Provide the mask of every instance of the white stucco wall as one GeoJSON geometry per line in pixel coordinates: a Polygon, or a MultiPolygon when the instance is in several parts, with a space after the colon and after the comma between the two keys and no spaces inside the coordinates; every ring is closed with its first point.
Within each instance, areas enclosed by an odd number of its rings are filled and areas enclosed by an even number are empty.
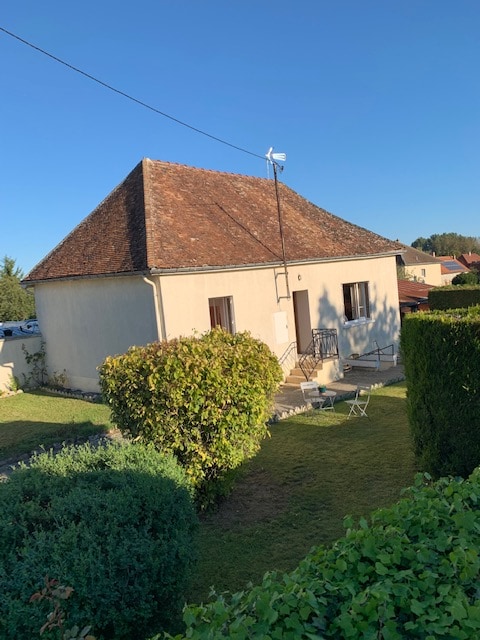
{"type": "MultiPolygon", "coordinates": [[[[66,372],[70,386],[88,390],[98,390],[97,367],[106,356],[125,352],[131,345],[205,332],[210,329],[209,299],[232,296],[236,331],[247,330],[267,344],[277,356],[281,357],[289,345],[296,340],[293,297],[286,298],[285,278],[281,269],[265,268],[258,269],[172,274],[153,277],[155,288],[139,276],[78,280],[35,285],[37,313],[46,344],[49,371],[66,372]]],[[[364,352],[374,348],[374,340],[381,346],[398,342],[400,324],[395,257],[297,265],[288,269],[290,293],[307,290],[311,328],[333,328],[338,330],[340,356],[346,356],[354,352],[364,352]],[[369,281],[371,320],[365,323],[344,324],[343,284],[369,281]]]]}
{"type": "Polygon", "coordinates": [[[87,391],[98,391],[98,374],[96,369],[104,360],[106,356],[124,353],[131,345],[142,345],[157,339],[152,288],[140,278],[126,277],[97,278],[48,283],[36,285],[35,292],[37,315],[46,345],[47,367],[50,374],[66,372],[69,386],[87,391]]]}
{"type": "Polygon", "coordinates": [[[442,286],[441,264],[429,263],[427,264],[422,264],[416,265],[410,264],[405,267],[405,269],[410,279],[435,286],[442,286]]]}
{"type": "Polygon", "coordinates": [[[24,386],[31,373],[31,366],[27,364],[22,346],[24,346],[29,354],[35,354],[41,350],[42,336],[38,334],[33,336],[11,337],[0,340],[0,391],[5,391],[9,389],[11,385],[12,377],[17,379],[20,386],[24,386]]]}
{"type": "MultiPolygon", "coordinates": [[[[363,352],[374,348],[374,340],[381,346],[398,342],[400,323],[395,258],[378,258],[350,261],[298,265],[288,269],[290,292],[308,290],[311,328],[334,328],[338,330],[340,354],[346,356],[353,352],[363,352]],[[369,281],[371,321],[363,324],[344,324],[343,283],[369,281]]],[[[161,276],[162,301],[165,312],[165,323],[166,337],[171,338],[180,335],[190,335],[194,330],[202,332],[210,328],[208,299],[214,297],[233,296],[236,331],[249,330],[252,334],[265,342],[280,357],[291,342],[296,340],[293,302],[284,298],[277,301],[274,271],[270,268],[238,272],[200,273],[193,275],[181,275],[161,276]],[[286,313],[288,336],[286,341],[278,342],[275,327],[275,314],[282,311],[286,313]]],[[[279,274],[277,281],[281,294],[285,294],[284,277],[279,274]]]]}

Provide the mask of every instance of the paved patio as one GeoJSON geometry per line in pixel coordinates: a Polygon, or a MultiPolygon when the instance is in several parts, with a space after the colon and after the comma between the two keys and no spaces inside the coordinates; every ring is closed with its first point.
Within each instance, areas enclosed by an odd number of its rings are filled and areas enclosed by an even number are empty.
{"type": "MultiPolygon", "coordinates": [[[[351,371],[346,372],[343,379],[330,383],[327,388],[337,393],[335,401],[343,400],[353,396],[358,384],[372,385],[372,388],[377,388],[398,382],[405,379],[403,366],[399,365],[383,368],[378,371],[368,368],[353,367],[351,371]]],[[[311,408],[310,405],[305,405],[300,388],[292,385],[282,385],[278,393],[275,397],[275,411],[274,420],[282,419],[294,414],[301,413],[311,408]]]]}

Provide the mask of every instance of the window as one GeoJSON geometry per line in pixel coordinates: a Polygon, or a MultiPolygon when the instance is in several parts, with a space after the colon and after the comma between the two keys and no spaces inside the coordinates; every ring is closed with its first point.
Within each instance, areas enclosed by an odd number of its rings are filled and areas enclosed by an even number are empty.
{"type": "Polygon", "coordinates": [[[346,321],[351,321],[369,318],[370,314],[368,288],[368,282],[360,282],[358,283],[349,283],[343,285],[343,291],[345,315],[346,321]]]}
{"type": "Polygon", "coordinates": [[[222,327],[227,331],[234,334],[235,332],[233,309],[233,298],[229,295],[228,297],[210,298],[209,300],[209,304],[211,327],[212,329],[218,326],[222,327]]]}

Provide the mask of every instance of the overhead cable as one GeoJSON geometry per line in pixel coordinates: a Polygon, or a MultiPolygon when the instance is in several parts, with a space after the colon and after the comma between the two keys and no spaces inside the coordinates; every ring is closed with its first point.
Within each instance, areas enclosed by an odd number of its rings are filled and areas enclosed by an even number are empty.
{"type": "Polygon", "coordinates": [[[15,34],[0,26],[0,31],[8,35],[22,43],[70,69],[99,84],[107,89],[116,93],[155,113],[171,120],[178,124],[225,145],[265,161],[265,157],[231,143],[207,132],[191,125],[160,110],[116,88],[88,73],[50,53],[15,34]]]}

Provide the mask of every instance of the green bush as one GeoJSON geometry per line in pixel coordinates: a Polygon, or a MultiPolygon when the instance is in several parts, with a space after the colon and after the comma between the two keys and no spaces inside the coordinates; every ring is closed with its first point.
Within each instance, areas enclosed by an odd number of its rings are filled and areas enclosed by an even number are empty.
{"type": "Polygon", "coordinates": [[[437,477],[448,475],[460,475],[466,478],[480,462],[480,306],[467,309],[459,309],[448,312],[439,312],[412,314],[405,319],[401,334],[401,346],[407,384],[407,409],[414,450],[420,468],[437,477]]]}
{"type": "Polygon", "coordinates": [[[283,375],[277,359],[265,344],[246,333],[230,334],[222,330],[214,330],[203,335],[150,344],[145,347],[133,347],[124,355],[107,358],[100,369],[100,381],[104,396],[111,408],[113,420],[124,434],[141,441],[154,443],[160,450],[173,453],[184,468],[195,486],[203,489],[231,469],[235,468],[258,451],[261,440],[268,435],[267,422],[271,415],[274,394],[283,375]]]}
{"type": "Polygon", "coordinates": [[[465,272],[459,274],[453,278],[451,284],[454,285],[475,285],[479,284],[479,275],[477,271],[471,271],[465,272]]]}
{"type": "Polygon", "coordinates": [[[315,548],[290,574],[267,573],[260,585],[232,595],[224,594],[207,604],[187,606],[184,614],[187,630],[184,638],[199,640],[217,640],[225,637],[231,640],[307,640],[332,638],[346,640],[437,640],[472,640],[480,637],[480,596],[478,585],[480,566],[480,477],[477,470],[469,480],[443,479],[434,484],[419,475],[409,494],[392,507],[374,512],[370,525],[364,518],[355,526],[348,518],[346,535],[331,546],[315,548]]]}
{"type": "Polygon", "coordinates": [[[461,285],[453,285],[438,287],[429,290],[428,297],[429,308],[433,311],[436,310],[445,310],[470,307],[480,305],[480,285],[465,284],[461,285]]]}
{"type": "Polygon", "coordinates": [[[38,603],[29,603],[30,596],[42,588],[47,577],[75,590],[65,605],[68,627],[90,624],[97,638],[120,640],[145,637],[153,631],[176,630],[175,621],[180,619],[186,588],[193,568],[196,519],[189,485],[184,472],[173,458],[160,454],[153,448],[138,444],[112,445],[93,449],[88,445],[68,448],[57,454],[44,453],[36,457],[31,467],[15,470],[9,481],[0,485],[0,637],[4,640],[37,637],[48,611],[38,603]]]}

